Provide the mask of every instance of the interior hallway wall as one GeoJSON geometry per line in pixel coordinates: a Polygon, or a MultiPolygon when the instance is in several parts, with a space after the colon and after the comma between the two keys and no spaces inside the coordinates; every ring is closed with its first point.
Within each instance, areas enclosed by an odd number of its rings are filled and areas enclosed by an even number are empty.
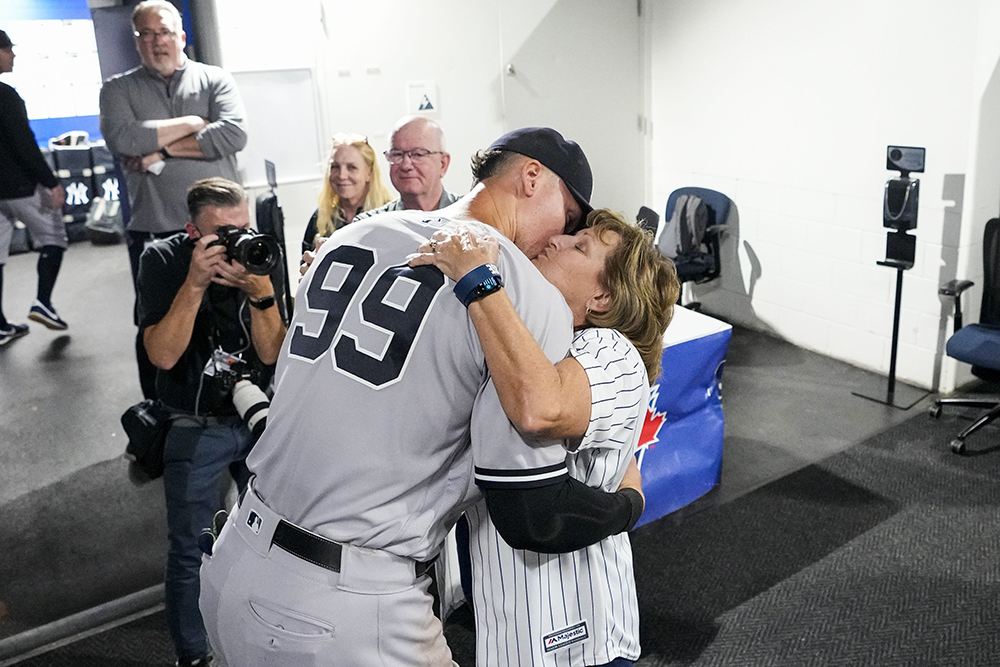
{"type": "MultiPolygon", "coordinates": [[[[936,295],[940,279],[964,276],[980,263],[982,224],[1000,210],[1000,147],[994,143],[1000,112],[990,85],[998,54],[991,42],[1000,22],[988,1],[845,0],[834,4],[802,3],[795,0],[661,0],[648,3],[654,204],[661,212],[671,190],[684,185],[708,186],[729,194],[737,206],[733,232],[725,238],[723,280],[693,289],[707,308],[748,326],[772,331],[799,345],[882,373],[888,372],[896,271],[875,265],[886,253],[881,211],[884,182],[897,173],[883,169],[887,144],[927,147],[927,169],[921,180],[916,266],[905,274],[897,375],[903,380],[948,391],[969,374],[941,356],[941,348],[951,329],[951,306],[936,295]]],[[[979,292],[965,300],[977,315],[979,292]]]]}
{"type": "MultiPolygon", "coordinates": [[[[291,66],[311,68],[315,85],[313,100],[263,95],[247,104],[251,125],[266,116],[271,120],[255,132],[259,138],[266,131],[277,149],[305,141],[306,133],[295,134],[282,120],[282,109],[294,116],[294,105],[316,103],[319,151],[312,178],[283,183],[290,170],[278,164],[279,197],[285,210],[288,238],[299,238],[314,207],[331,136],[337,132],[364,133],[379,156],[379,166],[387,180],[388,165],[380,154],[388,148],[388,133],[396,120],[409,112],[407,88],[411,82],[428,82],[437,96],[437,109],[428,115],[443,126],[452,160],[444,185],[451,193],[464,194],[471,186],[470,157],[504,132],[526,124],[551,125],[582,144],[595,168],[595,202],[633,215],[642,202],[642,137],[636,121],[642,105],[639,66],[639,25],[635,3],[607,3],[602,0],[473,0],[436,0],[421,3],[393,0],[347,3],[330,0],[290,0],[279,7],[268,0],[214,0],[218,8],[223,66],[277,70],[287,65],[289,51],[298,53],[291,66]]],[[[240,86],[256,74],[236,72],[240,86]]],[[[257,189],[260,179],[248,176],[248,185],[257,189]]]]}

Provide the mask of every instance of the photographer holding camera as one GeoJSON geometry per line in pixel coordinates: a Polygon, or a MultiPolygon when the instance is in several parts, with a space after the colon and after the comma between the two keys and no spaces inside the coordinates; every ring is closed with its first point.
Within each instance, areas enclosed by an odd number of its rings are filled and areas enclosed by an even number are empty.
{"type": "Polygon", "coordinates": [[[217,176],[195,182],[186,195],[190,218],[185,231],[153,244],[142,254],[137,284],[139,324],[150,359],[157,368],[156,387],[160,402],[174,415],[164,448],[164,486],[167,509],[169,547],[165,578],[167,620],[180,665],[205,665],[211,660],[199,605],[201,551],[197,542],[202,529],[211,525],[215,512],[223,507],[224,487],[220,478],[228,468],[242,492],[249,476],[245,461],[254,441],[233,403],[233,386],[246,378],[259,388],[268,386],[286,330],[275,303],[274,289],[268,276],[252,273],[239,259],[256,271],[265,269],[247,258],[267,260],[270,250],[265,239],[249,232],[248,196],[239,184],[217,176]]]}

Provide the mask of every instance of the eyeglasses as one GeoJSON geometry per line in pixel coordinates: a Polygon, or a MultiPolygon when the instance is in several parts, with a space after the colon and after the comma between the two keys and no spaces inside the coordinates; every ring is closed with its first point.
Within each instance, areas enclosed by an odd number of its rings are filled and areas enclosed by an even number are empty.
{"type": "Polygon", "coordinates": [[[144,42],[150,43],[158,39],[172,39],[176,34],[175,32],[167,30],[156,31],[146,30],[141,31],[134,31],[133,34],[136,38],[144,42]]]}
{"type": "Polygon", "coordinates": [[[384,154],[390,164],[397,164],[402,163],[405,157],[409,157],[413,162],[425,160],[431,155],[444,153],[444,151],[429,151],[425,149],[419,148],[406,151],[394,150],[385,151],[384,154]]]}

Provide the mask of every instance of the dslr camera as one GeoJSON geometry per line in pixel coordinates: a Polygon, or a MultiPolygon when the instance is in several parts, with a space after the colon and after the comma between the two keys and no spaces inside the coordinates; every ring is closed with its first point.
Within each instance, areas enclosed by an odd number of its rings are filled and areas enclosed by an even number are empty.
{"type": "Polygon", "coordinates": [[[269,275],[280,260],[280,249],[276,240],[270,236],[253,232],[252,230],[227,225],[219,228],[215,232],[218,237],[210,246],[221,245],[225,247],[227,258],[240,263],[251,273],[258,275],[269,275]]]}
{"type": "Polygon", "coordinates": [[[232,392],[232,399],[238,413],[251,433],[253,442],[256,442],[264,430],[269,409],[269,398],[258,386],[251,381],[251,376],[246,363],[239,355],[233,355],[216,348],[204,371],[205,375],[214,378],[220,387],[232,392]]]}

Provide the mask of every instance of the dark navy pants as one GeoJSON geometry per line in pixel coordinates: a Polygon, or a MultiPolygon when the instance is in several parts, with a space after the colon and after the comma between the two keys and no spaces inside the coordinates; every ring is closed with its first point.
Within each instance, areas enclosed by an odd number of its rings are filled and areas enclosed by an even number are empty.
{"type": "Polygon", "coordinates": [[[227,469],[242,492],[250,475],[244,462],[252,446],[250,434],[238,417],[223,418],[224,424],[201,427],[189,426],[187,420],[175,422],[169,430],[164,449],[164,488],[166,501],[169,545],[165,576],[166,619],[178,658],[182,659],[200,657],[208,652],[207,637],[199,607],[201,552],[197,541],[202,529],[210,527],[215,513],[222,508],[228,481],[225,477],[227,469]]]}

